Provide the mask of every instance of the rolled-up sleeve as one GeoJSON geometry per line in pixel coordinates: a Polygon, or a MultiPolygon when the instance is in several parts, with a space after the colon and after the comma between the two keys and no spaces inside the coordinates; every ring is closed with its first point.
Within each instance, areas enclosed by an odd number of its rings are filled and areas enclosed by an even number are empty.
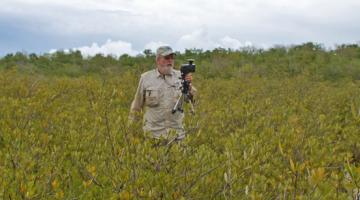
{"type": "Polygon", "coordinates": [[[129,116],[129,122],[131,123],[135,121],[138,121],[139,119],[138,114],[142,111],[144,103],[144,92],[143,77],[141,77],[138,85],[137,90],[131,105],[129,116]]]}

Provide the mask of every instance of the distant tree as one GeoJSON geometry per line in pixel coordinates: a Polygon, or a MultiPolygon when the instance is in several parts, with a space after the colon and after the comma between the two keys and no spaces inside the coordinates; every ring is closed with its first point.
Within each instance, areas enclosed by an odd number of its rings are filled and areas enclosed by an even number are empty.
{"type": "Polygon", "coordinates": [[[33,62],[37,60],[38,58],[38,57],[35,53],[31,53],[30,55],[29,53],[29,58],[31,62],[33,62]]]}
{"type": "Polygon", "coordinates": [[[83,57],[81,53],[81,51],[77,50],[75,51],[70,51],[69,55],[70,57],[71,63],[78,65],[81,65],[83,62],[83,57]]]}
{"type": "Polygon", "coordinates": [[[151,49],[146,49],[142,52],[144,53],[146,57],[150,57],[155,55],[152,51],[151,49]]]}

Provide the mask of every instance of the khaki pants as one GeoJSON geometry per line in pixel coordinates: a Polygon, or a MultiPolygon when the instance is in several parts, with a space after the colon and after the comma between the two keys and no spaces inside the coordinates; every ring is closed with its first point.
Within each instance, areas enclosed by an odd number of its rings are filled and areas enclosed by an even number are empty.
{"type": "Polygon", "coordinates": [[[175,138],[177,139],[175,140],[181,140],[185,138],[185,130],[182,128],[163,128],[165,129],[155,130],[148,130],[144,129],[145,135],[148,137],[156,139],[162,139],[171,140],[175,138]]]}

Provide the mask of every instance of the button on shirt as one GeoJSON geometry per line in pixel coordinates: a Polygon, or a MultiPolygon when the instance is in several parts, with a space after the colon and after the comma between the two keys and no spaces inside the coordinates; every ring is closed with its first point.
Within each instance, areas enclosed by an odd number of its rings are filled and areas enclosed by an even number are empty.
{"type": "MultiPolygon", "coordinates": [[[[159,73],[158,69],[153,70],[149,71],[142,74],[139,83],[134,99],[131,105],[129,120],[132,121],[136,120],[135,114],[145,108],[145,112],[143,122],[143,130],[146,132],[151,132],[153,138],[167,137],[170,130],[175,130],[179,139],[183,138],[186,135],[182,123],[184,117],[184,113],[178,111],[172,114],[172,110],[178,99],[181,95],[181,72],[173,69],[170,74],[164,75],[159,73]]],[[[192,94],[196,93],[196,89],[192,87],[192,94]]]]}

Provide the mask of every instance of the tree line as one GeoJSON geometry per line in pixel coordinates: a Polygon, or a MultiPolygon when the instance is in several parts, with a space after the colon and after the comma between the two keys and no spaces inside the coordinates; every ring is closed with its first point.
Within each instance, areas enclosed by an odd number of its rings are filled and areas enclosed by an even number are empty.
{"type": "MultiPolygon", "coordinates": [[[[261,77],[276,78],[291,77],[301,75],[307,76],[316,80],[332,80],[347,79],[356,80],[360,79],[360,46],[357,44],[347,44],[339,45],[332,49],[326,49],[323,45],[309,42],[300,45],[286,46],[275,46],[265,50],[260,48],[250,47],[246,47],[236,50],[220,48],[216,48],[212,50],[192,49],[188,49],[183,52],[177,52],[176,65],[177,67],[190,58],[195,59],[197,66],[197,75],[206,78],[224,78],[261,77]]],[[[150,49],[145,49],[142,54],[135,56],[124,54],[118,57],[110,55],[104,55],[100,54],[90,57],[83,56],[80,51],[68,51],[70,52],[59,51],[52,53],[39,54],[22,52],[12,53],[6,55],[0,59],[0,70],[8,70],[12,69],[22,73],[77,77],[85,75],[98,75],[123,73],[129,71],[136,73],[141,73],[154,67],[155,55],[150,49]]]]}

